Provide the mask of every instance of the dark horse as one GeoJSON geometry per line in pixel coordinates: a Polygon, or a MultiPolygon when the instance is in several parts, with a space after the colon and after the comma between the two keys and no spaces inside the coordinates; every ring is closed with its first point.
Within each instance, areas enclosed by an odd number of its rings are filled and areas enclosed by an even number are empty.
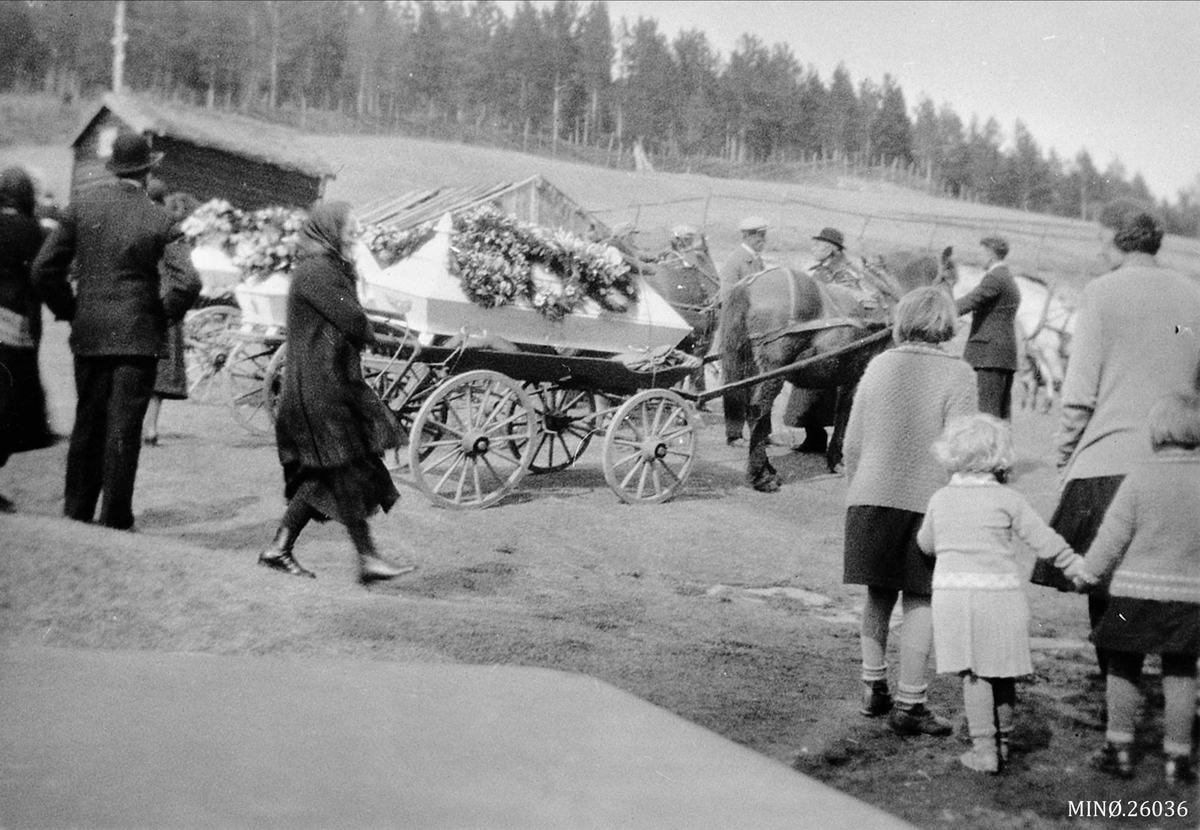
{"type": "Polygon", "coordinates": [[[884,299],[884,313],[870,320],[846,312],[849,307],[836,286],[829,286],[804,273],[796,273],[781,267],[771,268],[743,280],[731,288],[721,310],[723,379],[728,384],[848,347],[827,359],[818,360],[784,377],[773,377],[752,386],[747,423],[751,429],[747,477],[753,488],[766,492],[778,491],[781,482],[767,455],[773,406],[785,379],[800,389],[836,389],[834,431],[825,456],[831,472],[840,464],[842,442],[854,391],[869,360],[892,345],[889,336],[872,336],[890,327],[891,310],[902,295],[920,286],[936,284],[952,285],[956,276],[950,248],[944,249],[940,262],[929,255],[910,259],[893,272],[881,264],[863,263],[884,299]],[[852,345],[865,340],[859,349],[852,345]]]}

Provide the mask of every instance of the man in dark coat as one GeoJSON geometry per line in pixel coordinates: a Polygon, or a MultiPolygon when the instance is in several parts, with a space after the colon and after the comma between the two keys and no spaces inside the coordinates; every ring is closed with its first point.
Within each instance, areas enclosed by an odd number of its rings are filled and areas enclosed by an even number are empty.
{"type": "Polygon", "coordinates": [[[67,208],[33,264],[33,281],[57,319],[70,321],[77,404],[67,461],[64,514],[79,521],[92,522],[102,492],[99,523],[122,530],[133,526],[132,500],[141,443],[141,427],[154,384],[157,362],[169,321],[181,319],[197,296],[201,283],[182,245],[169,247],[174,253],[164,257],[170,243],[180,234],[170,213],[147,197],[145,181],[163,154],[152,152],[147,136],[128,134],[117,137],[107,166],[118,181],[98,187],[67,208]]]}
{"type": "Polygon", "coordinates": [[[1004,261],[1009,251],[1008,243],[1000,237],[986,237],[979,242],[988,252],[985,275],[976,288],[956,301],[959,314],[972,314],[971,328],[963,357],[976,371],[980,411],[1006,420],[1011,419],[1011,403],[1013,379],[1018,365],[1015,320],[1020,301],[1020,292],[1004,261]]]}

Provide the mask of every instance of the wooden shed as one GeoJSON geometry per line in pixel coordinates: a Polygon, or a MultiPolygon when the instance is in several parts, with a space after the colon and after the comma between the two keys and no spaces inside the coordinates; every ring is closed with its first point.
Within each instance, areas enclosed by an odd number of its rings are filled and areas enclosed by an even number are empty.
{"type": "Polygon", "coordinates": [[[115,138],[124,132],[150,135],[154,150],[166,155],[153,174],[164,181],[170,191],[188,191],[203,201],[219,197],[246,211],[277,205],[306,208],[322,196],[326,181],[334,176],[333,168],[307,147],[301,135],[287,128],[232,113],[160,103],[127,93],[108,93],[72,142],[73,160],[70,198],[76,199],[90,189],[114,179],[105,166],[115,138]]]}
{"type": "Polygon", "coordinates": [[[519,182],[455,188],[446,187],[410,192],[365,206],[357,213],[364,223],[384,225],[404,230],[437,220],[446,213],[456,214],[486,204],[491,204],[517,219],[539,226],[566,230],[585,239],[608,237],[609,229],[604,223],[589,214],[561,190],[539,175],[519,182]]]}

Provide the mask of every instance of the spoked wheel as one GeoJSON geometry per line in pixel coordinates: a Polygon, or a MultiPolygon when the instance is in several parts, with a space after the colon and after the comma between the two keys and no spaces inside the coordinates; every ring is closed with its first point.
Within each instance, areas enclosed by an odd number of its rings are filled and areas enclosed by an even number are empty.
{"type": "MultiPolygon", "coordinates": [[[[589,391],[561,387],[555,384],[525,384],[526,391],[530,393],[540,428],[529,470],[536,474],[558,471],[568,468],[583,454],[593,435],[597,408],[595,395],[589,391]]],[[[525,448],[514,441],[509,447],[517,458],[525,448]]]]}
{"type": "Polygon", "coordinates": [[[481,508],[496,503],[515,487],[529,467],[537,438],[537,417],[530,396],[515,382],[497,371],[477,370],[453,377],[437,387],[417,412],[410,433],[409,464],[417,485],[436,504],[453,508],[481,508]],[[510,448],[514,443],[522,447],[521,452],[515,457],[510,448]]]}
{"type": "MultiPolygon", "coordinates": [[[[387,450],[384,455],[385,466],[393,473],[407,469],[409,461],[409,443],[416,414],[445,375],[427,364],[415,363],[406,367],[370,356],[363,356],[363,378],[394,416],[400,431],[402,446],[387,450]]],[[[424,455],[428,455],[430,448],[424,448],[424,455]]]]}
{"type": "Polygon", "coordinates": [[[265,400],[267,415],[272,427],[277,419],[282,392],[286,362],[287,347],[285,342],[275,351],[270,360],[265,371],[262,391],[265,400]]]}
{"type": "Polygon", "coordinates": [[[229,400],[235,419],[251,433],[263,435],[269,434],[273,426],[273,415],[266,390],[266,378],[271,362],[281,344],[250,340],[243,340],[234,347],[229,356],[224,371],[229,400]]]}
{"type": "Polygon", "coordinates": [[[220,401],[220,384],[221,372],[235,343],[233,335],[240,321],[240,310],[234,306],[222,306],[218,305],[200,309],[186,318],[183,324],[183,333],[186,371],[189,399],[205,403],[213,403],[220,401]]]}
{"type": "Polygon", "coordinates": [[[619,407],[606,433],[603,451],[603,467],[607,483],[621,499],[632,504],[650,504],[664,502],[677,494],[690,474],[696,451],[696,435],[690,411],[684,399],[670,390],[653,389],[638,393],[619,407]]]}

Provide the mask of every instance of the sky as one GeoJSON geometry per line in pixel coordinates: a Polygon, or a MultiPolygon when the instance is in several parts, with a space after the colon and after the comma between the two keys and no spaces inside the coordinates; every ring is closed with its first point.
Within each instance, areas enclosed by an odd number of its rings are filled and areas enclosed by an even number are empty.
{"type": "Polygon", "coordinates": [[[911,112],[926,94],[939,106],[947,102],[968,126],[972,116],[995,117],[1008,141],[1018,118],[1023,121],[1046,155],[1052,147],[1067,162],[1085,148],[1101,172],[1118,157],[1129,181],[1139,171],[1155,196],[1175,201],[1180,190],[1197,183],[1200,172],[1200,2],[1017,2],[944,0],[940,2],[821,2],[608,0],[611,21],[654,18],[670,41],[681,29],[702,29],[716,49],[727,58],[744,32],[757,36],[764,44],[788,43],[801,65],[814,67],[825,84],[842,61],[856,85],[865,77],[880,83],[887,72],[899,82],[911,112]]]}

